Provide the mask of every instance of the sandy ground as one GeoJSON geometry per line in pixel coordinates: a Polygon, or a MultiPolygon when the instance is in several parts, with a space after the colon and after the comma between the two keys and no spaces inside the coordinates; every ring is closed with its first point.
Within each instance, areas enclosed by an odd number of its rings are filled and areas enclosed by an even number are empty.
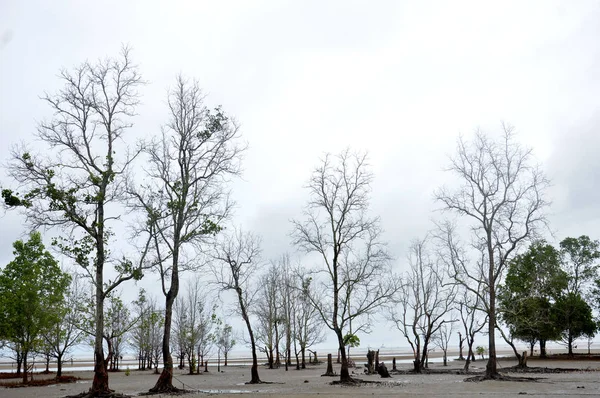
{"type": "MultiPolygon", "coordinates": [[[[311,366],[307,369],[298,371],[290,369],[287,373],[284,368],[272,370],[260,368],[259,372],[262,380],[272,384],[248,385],[244,384],[250,377],[248,367],[228,366],[220,374],[215,371],[198,375],[185,375],[183,371],[176,370],[174,385],[198,391],[185,397],[197,397],[211,395],[218,395],[222,397],[237,397],[241,394],[252,394],[257,396],[274,395],[289,397],[303,397],[316,394],[324,397],[405,396],[503,397],[521,395],[536,396],[562,396],[579,397],[600,396],[600,371],[588,371],[592,369],[600,369],[600,362],[586,361],[545,361],[530,359],[529,365],[534,366],[554,368],[576,368],[582,371],[563,373],[531,374],[530,377],[540,377],[544,379],[534,382],[487,381],[478,383],[464,382],[465,376],[456,374],[394,375],[392,379],[382,379],[377,375],[362,375],[359,368],[353,370],[356,376],[366,380],[387,382],[380,385],[371,384],[358,387],[343,387],[330,385],[332,378],[320,377],[325,371],[325,365],[311,366]]],[[[18,398],[61,397],[85,391],[90,388],[93,372],[66,372],[81,378],[78,383],[37,387],[17,388],[9,389],[0,387],[0,398],[18,398]]],[[[129,377],[124,372],[110,373],[110,384],[112,389],[126,394],[135,395],[152,387],[157,377],[148,371],[132,371],[129,377]]],[[[499,360],[499,368],[506,368],[516,364],[511,359],[499,360]]],[[[461,369],[462,362],[452,361],[446,369],[461,369]]],[[[486,362],[479,360],[472,365],[473,370],[482,369],[486,362]]],[[[431,369],[443,369],[442,364],[430,364],[431,369]]],[[[409,365],[403,364],[401,369],[408,369],[409,365]]],[[[35,378],[49,377],[36,374],[35,378]]]]}

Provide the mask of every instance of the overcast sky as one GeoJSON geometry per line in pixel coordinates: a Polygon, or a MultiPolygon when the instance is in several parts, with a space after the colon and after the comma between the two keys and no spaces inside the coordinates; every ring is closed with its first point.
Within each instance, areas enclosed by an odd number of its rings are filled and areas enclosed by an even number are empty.
{"type": "MultiPolygon", "coordinates": [[[[149,84],[142,89],[143,99],[131,135],[145,136],[155,135],[166,120],[165,94],[178,72],[199,80],[210,106],[220,105],[240,122],[242,135],[248,143],[243,179],[233,186],[237,207],[235,222],[263,236],[265,260],[293,250],[289,245],[290,219],[298,217],[308,195],[303,188],[322,154],[349,148],[368,151],[374,174],[372,213],[381,216],[385,235],[399,267],[405,263],[407,245],[432,227],[433,190],[451,177],[442,173],[459,134],[469,136],[478,127],[493,134],[499,132],[501,120],[516,126],[521,143],[532,147],[554,184],[548,198],[553,201],[551,223],[557,239],[585,234],[600,239],[600,99],[600,2],[596,1],[286,1],[197,1],[193,2],[109,1],[0,1],[0,160],[6,161],[10,144],[31,140],[37,122],[50,114],[38,96],[59,89],[58,70],[118,53],[122,43],[132,46],[132,56],[149,84]]],[[[25,231],[21,218],[9,213],[0,220],[0,259],[3,264],[11,259],[11,243],[25,231]]],[[[0,186],[11,185],[2,172],[0,186]]]]}

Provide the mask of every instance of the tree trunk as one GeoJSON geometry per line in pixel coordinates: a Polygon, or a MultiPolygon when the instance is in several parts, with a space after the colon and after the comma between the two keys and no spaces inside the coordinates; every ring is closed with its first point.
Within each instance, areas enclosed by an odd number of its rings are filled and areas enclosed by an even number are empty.
{"type": "MultiPolygon", "coordinates": [[[[497,361],[495,340],[496,320],[496,298],[495,283],[494,279],[495,273],[494,262],[493,258],[494,254],[491,248],[488,251],[490,264],[489,269],[489,316],[488,323],[489,321],[488,346],[489,354],[488,361],[486,365],[486,369],[485,378],[490,379],[496,379],[499,375],[497,369],[497,361]]],[[[487,241],[491,243],[491,236],[487,241]]]]}
{"type": "Polygon", "coordinates": [[[354,380],[350,377],[349,370],[349,366],[344,345],[342,333],[341,329],[337,329],[336,332],[338,338],[339,350],[338,352],[341,354],[341,363],[340,378],[340,382],[351,382],[354,380]]]}
{"type": "Polygon", "coordinates": [[[571,331],[569,329],[568,338],[568,355],[569,357],[573,357],[573,339],[571,331]]]}
{"type": "Polygon", "coordinates": [[[540,358],[545,358],[547,357],[546,346],[546,340],[540,340],[540,358]]]}
{"type": "Polygon", "coordinates": [[[375,359],[374,370],[377,374],[379,371],[379,350],[377,350],[375,354],[375,359]]]}
{"type": "Polygon", "coordinates": [[[469,371],[469,367],[474,355],[472,350],[472,346],[474,342],[473,339],[471,339],[467,341],[468,349],[468,351],[464,367],[464,371],[467,372],[469,371]]]}
{"type": "Polygon", "coordinates": [[[301,369],[306,369],[305,354],[305,348],[301,349],[301,369]]]}
{"type": "Polygon", "coordinates": [[[63,359],[62,361],[63,355],[62,353],[57,355],[57,369],[56,378],[58,378],[62,376],[62,365],[63,359]]]}
{"type": "Polygon", "coordinates": [[[173,386],[172,382],[173,376],[173,359],[170,352],[170,347],[171,329],[173,304],[175,300],[175,295],[173,287],[175,283],[175,275],[173,275],[171,283],[171,288],[166,297],[165,314],[162,347],[163,363],[164,367],[154,387],[148,390],[153,393],[162,393],[175,392],[179,390],[173,386]]]}
{"type": "Polygon", "coordinates": [[[228,357],[228,353],[226,351],[224,354],[224,366],[227,366],[228,357]]]}
{"type": "MultiPolygon", "coordinates": [[[[109,394],[112,392],[109,388],[109,380],[103,350],[104,312],[104,297],[103,268],[105,260],[104,241],[104,205],[102,201],[98,205],[98,218],[99,222],[95,239],[96,253],[96,269],[95,282],[96,288],[95,297],[96,303],[95,314],[96,326],[95,330],[94,349],[95,360],[94,371],[94,377],[90,391],[91,396],[98,396],[104,394],[109,394]]],[[[101,189],[99,194],[104,195],[106,190],[101,189]]]]}
{"type": "Polygon", "coordinates": [[[333,367],[332,354],[328,354],[327,367],[326,373],[321,376],[335,376],[335,374],[333,370],[333,367]]]}
{"type": "Polygon", "coordinates": [[[22,358],[22,356],[20,350],[17,349],[16,352],[16,363],[17,367],[16,370],[16,374],[17,376],[21,376],[22,358]]]}
{"type": "Polygon", "coordinates": [[[533,356],[534,354],[535,341],[531,342],[530,343],[530,356],[533,356]]]}
{"type": "Polygon", "coordinates": [[[392,369],[393,371],[397,371],[396,364],[396,359],[397,358],[393,357],[392,364],[392,369]]]}
{"type": "Polygon", "coordinates": [[[465,359],[463,355],[463,347],[465,338],[463,338],[460,332],[458,332],[459,338],[459,360],[463,360],[465,359]]]}
{"type": "Polygon", "coordinates": [[[368,350],[367,355],[367,374],[373,374],[375,366],[374,367],[375,356],[375,352],[372,350],[368,350]]]}
{"type": "Polygon", "coordinates": [[[27,362],[28,352],[23,352],[23,356],[22,354],[23,360],[23,368],[22,383],[25,384],[28,382],[28,364],[27,362]]]}
{"type": "Polygon", "coordinates": [[[256,345],[254,336],[248,315],[244,303],[242,293],[242,289],[238,286],[236,290],[241,311],[243,320],[245,321],[248,331],[250,339],[252,352],[252,358],[253,360],[251,370],[251,380],[247,384],[256,384],[261,383],[258,372],[258,362],[256,350],[256,345]]]}

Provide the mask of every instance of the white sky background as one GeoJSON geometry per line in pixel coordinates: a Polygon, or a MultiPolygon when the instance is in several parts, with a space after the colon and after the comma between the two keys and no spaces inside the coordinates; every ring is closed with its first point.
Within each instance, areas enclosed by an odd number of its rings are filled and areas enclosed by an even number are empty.
{"type": "MultiPolygon", "coordinates": [[[[434,2],[368,1],[250,1],[188,2],[112,1],[0,1],[0,159],[7,160],[9,145],[31,140],[37,121],[49,116],[49,108],[38,98],[45,91],[52,93],[62,86],[57,76],[59,69],[118,53],[122,42],[133,47],[132,57],[149,83],[142,91],[143,96],[131,137],[155,135],[166,120],[165,92],[179,72],[198,79],[208,96],[209,106],[220,105],[240,122],[242,135],[250,147],[245,156],[243,180],[232,186],[238,206],[234,222],[263,236],[263,254],[267,261],[294,249],[289,246],[290,219],[299,217],[308,194],[303,187],[324,152],[338,152],[346,147],[368,151],[375,176],[372,199],[372,213],[380,216],[398,269],[406,265],[406,249],[412,239],[425,234],[432,226],[433,190],[452,177],[442,173],[460,132],[468,137],[477,127],[497,133],[502,120],[517,126],[520,141],[532,147],[553,182],[551,227],[556,233],[556,242],[567,236],[588,235],[600,239],[599,132],[600,114],[600,3],[596,1],[444,1],[434,2]]],[[[0,219],[0,265],[11,260],[11,244],[25,232],[21,218],[11,212],[0,219]]],[[[360,337],[364,344],[381,345],[382,335],[360,337]]],[[[406,345],[397,332],[395,337],[385,336],[386,345],[406,345]]],[[[8,184],[2,171],[0,185],[8,184]]]]}

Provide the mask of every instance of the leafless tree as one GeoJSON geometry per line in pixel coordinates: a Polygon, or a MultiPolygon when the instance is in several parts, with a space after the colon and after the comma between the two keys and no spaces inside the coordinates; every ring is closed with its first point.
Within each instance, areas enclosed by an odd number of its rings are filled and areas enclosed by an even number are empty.
{"type": "Polygon", "coordinates": [[[255,297],[255,289],[252,285],[252,278],[260,269],[260,239],[251,233],[240,230],[234,230],[232,234],[221,239],[212,251],[212,270],[216,284],[221,291],[234,291],[237,299],[237,308],[247,328],[252,351],[251,379],[249,384],[261,383],[258,372],[258,363],[256,341],[250,318],[250,313],[255,297]]]}
{"type": "Polygon", "coordinates": [[[280,341],[283,336],[282,329],[285,323],[282,306],[283,302],[282,297],[282,270],[276,262],[272,262],[267,270],[260,278],[256,304],[252,311],[257,320],[256,335],[257,341],[265,348],[260,348],[267,356],[269,369],[280,366],[280,360],[279,345],[280,341]]]}
{"type": "Polygon", "coordinates": [[[450,340],[453,334],[455,327],[455,321],[453,318],[453,321],[444,323],[441,325],[437,332],[432,339],[434,344],[442,350],[443,354],[443,366],[448,366],[447,356],[450,340]]]}
{"type": "MultiPolygon", "coordinates": [[[[482,255],[481,270],[457,269],[455,275],[458,282],[468,286],[482,282],[484,283],[481,296],[484,302],[488,317],[489,357],[484,378],[498,378],[496,358],[495,330],[497,323],[496,299],[497,289],[509,260],[531,239],[536,237],[541,228],[546,226],[545,210],[549,204],[543,197],[549,182],[540,168],[533,164],[532,150],[524,148],[516,142],[512,127],[503,124],[503,138],[497,141],[478,131],[470,143],[459,137],[456,156],[451,159],[449,170],[457,176],[461,184],[457,189],[442,188],[436,191],[435,196],[436,200],[443,205],[443,209],[464,217],[471,228],[472,244],[477,257],[482,255]]],[[[465,262],[457,265],[463,266],[472,262],[465,262]]]]}
{"type": "Polygon", "coordinates": [[[143,83],[136,65],[132,63],[129,49],[124,48],[119,57],[100,60],[95,63],[86,62],[72,71],[64,70],[59,75],[65,86],[55,94],[46,94],[42,97],[54,113],[51,120],[40,123],[36,137],[47,146],[41,154],[34,154],[24,146],[14,148],[8,169],[10,174],[19,184],[20,194],[6,188],[2,192],[5,203],[10,207],[21,206],[31,227],[59,227],[65,232],[56,243],[63,253],[76,261],[90,278],[95,287],[95,341],[94,346],[95,374],[89,396],[111,394],[102,343],[104,326],[104,301],[111,291],[125,281],[140,278],[143,258],[136,265],[132,260],[112,258],[106,247],[113,238],[111,230],[120,217],[118,206],[112,206],[123,198],[123,176],[135,155],[120,150],[126,132],[131,126],[138,100],[138,89],[143,83]],[[111,265],[115,266],[116,276],[108,281],[104,279],[106,268],[111,265]]]}
{"type": "Polygon", "coordinates": [[[390,267],[390,258],[385,245],[381,240],[380,218],[368,216],[369,200],[373,176],[369,170],[366,155],[355,154],[347,150],[336,157],[327,154],[321,164],[314,171],[308,185],[311,197],[304,213],[305,221],[293,221],[294,227],[293,239],[296,246],[308,253],[317,253],[323,261],[315,282],[320,285],[314,290],[322,292],[308,297],[317,310],[327,327],[333,331],[337,338],[342,360],[340,376],[340,382],[352,382],[349,372],[344,337],[351,322],[355,331],[368,324],[373,313],[393,296],[397,289],[390,267]]]}
{"type": "Polygon", "coordinates": [[[428,238],[413,241],[410,248],[409,259],[410,270],[404,276],[399,299],[399,309],[394,305],[389,313],[389,317],[407,340],[414,353],[414,370],[419,374],[426,365],[430,344],[440,329],[447,323],[454,321],[447,317],[452,308],[455,295],[455,284],[449,281],[447,270],[444,265],[439,259],[433,258],[428,247],[428,238]]]}
{"type": "Polygon", "coordinates": [[[291,296],[292,302],[293,334],[295,347],[296,365],[297,369],[306,369],[306,351],[314,345],[325,341],[325,331],[322,319],[316,307],[311,304],[310,297],[318,294],[314,291],[315,285],[306,270],[299,265],[293,273],[291,296]],[[301,361],[298,360],[300,355],[301,361]]]}
{"type": "Polygon", "coordinates": [[[170,346],[173,304],[179,292],[180,272],[199,266],[196,255],[206,241],[207,236],[212,236],[220,231],[222,222],[228,215],[232,205],[226,188],[231,177],[239,174],[241,156],[244,146],[239,143],[238,127],[219,106],[211,112],[204,104],[204,97],[196,81],[190,82],[179,76],[173,89],[169,91],[168,100],[170,120],[164,127],[160,138],[146,145],[144,151],[147,156],[147,162],[144,167],[147,177],[143,185],[129,189],[133,199],[130,206],[143,214],[140,230],[149,232],[152,237],[152,247],[157,271],[161,278],[162,291],[165,297],[165,316],[163,340],[163,357],[164,369],[151,392],[170,392],[178,390],[172,385],[173,367],[170,346]]]}

